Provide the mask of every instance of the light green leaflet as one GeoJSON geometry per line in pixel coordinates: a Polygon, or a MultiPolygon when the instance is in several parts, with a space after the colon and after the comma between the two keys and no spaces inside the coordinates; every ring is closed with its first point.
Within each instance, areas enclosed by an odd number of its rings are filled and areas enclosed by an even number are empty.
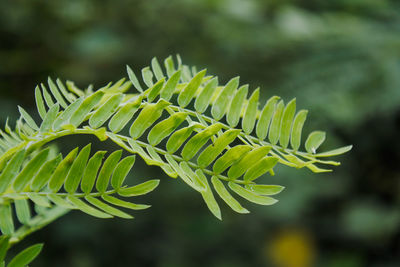
{"type": "Polygon", "coordinates": [[[215,101],[212,106],[211,112],[213,117],[217,120],[219,120],[224,116],[227,109],[230,103],[232,98],[235,91],[238,87],[239,83],[239,77],[234,77],[236,78],[231,79],[223,89],[217,97],[215,101]]]}
{"type": "Polygon", "coordinates": [[[79,185],[87,163],[89,156],[91,148],[91,144],[89,144],[82,149],[72,164],[67,176],[66,179],[64,186],[65,190],[69,193],[74,193],[77,189],[79,185]]]}
{"type": "Polygon", "coordinates": [[[276,96],[272,96],[266,103],[260,114],[256,129],[256,133],[259,138],[263,140],[267,137],[268,132],[270,123],[275,110],[276,103],[277,103],[279,99],[280,98],[276,96]]]}
{"type": "Polygon", "coordinates": [[[164,78],[164,75],[159,63],[156,57],[154,57],[151,62],[152,69],[154,73],[157,80],[160,80],[164,78]]]}
{"type": "Polygon", "coordinates": [[[128,75],[130,80],[134,86],[138,91],[142,93],[143,91],[142,87],[141,87],[139,82],[136,76],[130,67],[128,65],[126,66],[128,75]]]}
{"type": "MultiPolygon", "coordinates": [[[[257,162],[268,154],[271,149],[271,147],[264,146],[264,147],[255,148],[244,156],[238,161],[232,165],[228,172],[228,177],[232,179],[235,179],[239,177],[246,172],[249,168],[251,169],[257,162]]],[[[250,177],[252,176],[251,174],[250,177]]]]}
{"type": "Polygon", "coordinates": [[[11,260],[7,266],[8,267],[19,267],[28,266],[38,255],[42,249],[43,245],[44,244],[37,244],[32,246],[31,246],[24,250],[18,254],[11,260]]]}
{"type": "Polygon", "coordinates": [[[123,94],[116,94],[112,96],[100,107],[100,108],[96,110],[94,114],[90,117],[89,121],[89,125],[93,128],[97,128],[101,126],[110,118],[121,102],[123,100],[124,96],[123,94]]]}
{"type": "Polygon", "coordinates": [[[179,81],[181,76],[181,72],[182,71],[178,70],[171,76],[169,75],[170,77],[166,83],[165,84],[161,91],[161,98],[165,99],[165,100],[169,101],[172,96],[179,81]]]}
{"type": "Polygon", "coordinates": [[[143,80],[147,87],[152,87],[153,85],[153,74],[151,70],[150,71],[150,67],[146,67],[142,69],[142,74],[143,80]]]}
{"type": "Polygon", "coordinates": [[[16,200],[14,201],[16,212],[17,217],[19,221],[23,224],[27,224],[30,220],[31,216],[29,205],[27,200],[25,199],[19,199],[21,200],[16,200]]]}
{"type": "Polygon", "coordinates": [[[16,192],[21,192],[28,183],[30,181],[31,177],[33,177],[47,159],[49,153],[49,149],[45,149],[39,153],[31,160],[29,162],[23,169],[15,179],[14,184],[13,182],[13,187],[16,192]]]}
{"type": "Polygon", "coordinates": [[[122,130],[128,123],[132,118],[139,108],[140,105],[142,100],[142,97],[138,97],[134,99],[125,104],[120,108],[118,112],[116,112],[109,122],[108,126],[112,132],[116,133],[122,130]]]}
{"type": "Polygon", "coordinates": [[[25,150],[20,150],[18,153],[14,154],[7,164],[6,168],[3,171],[0,176],[0,193],[3,193],[8,187],[13,178],[15,177],[19,170],[23,162],[23,161],[25,154],[25,150]]]}
{"type": "Polygon", "coordinates": [[[306,110],[300,110],[296,116],[294,120],[293,125],[291,136],[291,145],[292,147],[296,152],[299,148],[301,143],[301,135],[303,126],[307,116],[308,111],[306,110]]]}
{"type": "Polygon", "coordinates": [[[251,146],[245,145],[238,145],[229,150],[214,163],[213,167],[213,171],[216,173],[221,173],[233,164],[239,160],[247,153],[251,150],[251,146]]]}
{"type": "Polygon", "coordinates": [[[125,158],[119,162],[115,168],[111,181],[111,184],[114,189],[117,189],[121,187],[127,175],[132,168],[135,162],[135,155],[133,155],[125,158]]]}
{"type": "Polygon", "coordinates": [[[250,185],[246,185],[246,188],[251,191],[259,195],[275,195],[281,192],[284,188],[283,186],[277,185],[272,185],[254,184],[248,184],[250,185]]]}
{"type": "Polygon", "coordinates": [[[196,92],[199,87],[206,72],[206,70],[202,70],[191,80],[179,95],[178,98],[178,104],[182,107],[186,107],[190,102],[193,98],[196,92]]]}
{"type": "Polygon", "coordinates": [[[287,148],[289,141],[292,128],[292,123],[296,108],[296,99],[294,99],[288,103],[283,113],[282,117],[280,139],[280,143],[283,148],[287,148]]]}
{"type": "Polygon", "coordinates": [[[243,213],[244,214],[249,213],[249,211],[241,206],[239,202],[234,198],[232,196],[227,190],[223,184],[217,177],[213,176],[211,179],[211,181],[215,189],[218,194],[225,202],[228,205],[235,211],[239,213],[243,213]]]}
{"type": "Polygon", "coordinates": [[[195,123],[183,128],[178,130],[171,135],[166,145],[167,150],[169,153],[173,153],[177,150],[178,150],[181,145],[188,139],[194,130],[198,128],[202,128],[203,126],[197,123],[195,123]]]}
{"type": "Polygon", "coordinates": [[[171,104],[170,103],[162,99],[161,99],[155,104],[149,104],[145,106],[139,114],[135,121],[133,123],[130,128],[130,136],[134,139],[136,139],[140,137],[144,132],[146,130],[161,116],[163,111],[165,107],[166,107],[171,104]]]}
{"type": "Polygon", "coordinates": [[[73,114],[70,119],[70,123],[75,126],[79,126],[84,120],[89,112],[99,103],[104,94],[104,92],[102,91],[98,91],[88,97],[82,102],[78,108],[73,114]]]}
{"type": "Polygon", "coordinates": [[[246,172],[243,179],[246,181],[252,181],[269,171],[278,163],[278,158],[272,157],[265,157],[257,162],[257,163],[251,166],[246,172]]]}
{"type": "Polygon", "coordinates": [[[173,132],[174,132],[177,127],[186,119],[188,115],[186,113],[182,112],[178,112],[176,113],[175,113],[170,117],[160,122],[153,127],[149,133],[147,137],[149,144],[154,145],[152,146],[159,144],[162,140],[173,132]]]}
{"type": "Polygon", "coordinates": [[[85,193],[89,193],[92,191],[97,175],[98,171],[100,168],[102,161],[103,158],[106,152],[107,151],[99,151],[95,153],[95,154],[89,161],[83,175],[83,178],[81,184],[81,190],[85,193]]]}
{"type": "Polygon", "coordinates": [[[239,185],[232,182],[229,182],[229,186],[235,193],[251,202],[261,205],[272,205],[276,203],[278,201],[275,199],[270,197],[259,195],[251,191],[246,189],[239,185]]]}
{"type": "Polygon", "coordinates": [[[222,220],[221,213],[221,211],[218,204],[215,199],[210,186],[206,177],[203,172],[199,169],[195,171],[198,178],[205,187],[207,189],[203,192],[201,192],[201,194],[207,206],[212,213],[220,220],[222,220]]]}
{"type": "Polygon", "coordinates": [[[325,132],[319,131],[315,131],[311,133],[310,133],[305,143],[305,147],[307,152],[315,154],[318,148],[325,140],[325,136],[326,136],[325,132]]]}
{"type": "Polygon", "coordinates": [[[284,105],[283,101],[280,101],[276,107],[274,115],[273,115],[271,123],[268,138],[269,136],[269,141],[274,145],[278,142],[281,128],[282,115],[283,113],[284,105]]]}
{"type": "Polygon", "coordinates": [[[159,184],[159,181],[161,180],[149,180],[149,181],[142,183],[138,185],[126,188],[122,188],[119,190],[119,194],[126,197],[137,196],[146,194],[154,190],[159,184]]]}
{"type": "Polygon", "coordinates": [[[242,127],[245,133],[250,134],[253,130],[256,119],[258,107],[259,92],[259,88],[257,88],[253,93],[249,99],[244,115],[242,123],[242,127]]]}
{"type": "Polygon", "coordinates": [[[60,189],[63,185],[69,170],[78,152],[78,148],[72,150],[61,162],[57,167],[51,177],[48,186],[51,191],[56,192],[60,190],[60,189]]]}
{"type": "Polygon", "coordinates": [[[148,102],[151,102],[156,98],[163,87],[165,80],[163,77],[161,80],[155,83],[152,87],[148,89],[148,97],[147,95],[148,102]]]}
{"type": "Polygon", "coordinates": [[[202,131],[191,138],[185,145],[183,149],[181,154],[184,160],[188,160],[194,157],[196,154],[207,141],[220,130],[223,126],[222,124],[218,123],[209,126],[202,131]]]}
{"type": "Polygon", "coordinates": [[[239,88],[234,97],[231,103],[227,113],[227,120],[228,124],[232,127],[234,127],[238,124],[246,98],[248,91],[248,85],[244,85],[239,88]]]}
{"type": "Polygon", "coordinates": [[[122,153],[122,150],[118,150],[111,153],[111,154],[105,161],[99,173],[98,178],[96,184],[96,189],[100,192],[105,192],[107,188],[112,174],[121,157],[122,153]]]}
{"type": "Polygon", "coordinates": [[[210,145],[205,149],[203,151],[199,156],[197,160],[198,163],[200,167],[205,167],[207,166],[218,157],[221,152],[226,149],[228,145],[232,143],[240,133],[240,130],[236,129],[232,129],[225,132],[216,139],[213,144],[210,145]]]}
{"type": "Polygon", "coordinates": [[[209,81],[208,82],[200,93],[195,102],[195,108],[198,112],[202,113],[206,110],[217,87],[218,83],[218,78],[215,77],[209,81]]]}

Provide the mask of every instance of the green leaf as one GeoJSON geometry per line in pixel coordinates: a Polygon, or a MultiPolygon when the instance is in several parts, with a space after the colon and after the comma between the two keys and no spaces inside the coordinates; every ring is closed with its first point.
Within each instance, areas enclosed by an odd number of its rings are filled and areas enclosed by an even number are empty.
{"type": "Polygon", "coordinates": [[[328,157],[340,155],[345,153],[351,150],[353,146],[351,145],[343,147],[340,148],[325,152],[316,154],[315,153],[314,157],[328,157]]]}
{"type": "Polygon", "coordinates": [[[64,183],[65,180],[69,170],[78,152],[78,148],[76,148],[70,152],[61,162],[57,167],[52,175],[52,176],[48,185],[49,189],[54,192],[58,192],[64,183]]]}
{"type": "Polygon", "coordinates": [[[203,172],[199,169],[195,171],[197,176],[201,181],[203,185],[204,184],[206,189],[203,193],[202,191],[201,194],[206,204],[209,209],[213,214],[216,217],[220,220],[222,220],[221,216],[221,212],[218,204],[215,199],[210,186],[206,177],[203,172]]]}
{"type": "Polygon", "coordinates": [[[64,85],[60,79],[57,79],[56,82],[62,94],[65,98],[66,99],[71,103],[73,103],[76,99],[76,97],[72,94],[68,93],[64,85]]]}
{"type": "Polygon", "coordinates": [[[84,99],[82,97],[78,99],[70,105],[58,116],[53,124],[53,128],[54,130],[58,130],[62,128],[60,127],[63,125],[69,124],[68,123],[71,117],[79,107],[82,103],[84,99]]]}
{"type": "Polygon", "coordinates": [[[13,155],[13,156],[9,161],[6,166],[3,172],[1,173],[0,178],[0,193],[2,193],[6,191],[14,177],[16,176],[23,162],[25,155],[25,150],[23,149],[13,155]]]}
{"type": "Polygon", "coordinates": [[[25,199],[20,199],[14,201],[16,213],[18,219],[22,224],[26,224],[30,221],[31,215],[30,208],[27,200],[25,199]]]}
{"type": "Polygon", "coordinates": [[[165,69],[166,67],[168,77],[172,77],[170,76],[174,73],[175,69],[174,64],[172,57],[173,56],[171,56],[167,57],[164,61],[165,69]]]}
{"type": "Polygon", "coordinates": [[[85,198],[89,203],[98,208],[111,215],[127,219],[131,219],[133,218],[132,216],[113,207],[106,204],[98,199],[91,196],[86,196],[85,198]]]}
{"type": "Polygon", "coordinates": [[[133,166],[135,162],[135,155],[131,156],[129,156],[120,161],[117,166],[116,166],[111,180],[111,184],[114,189],[119,189],[122,185],[127,175],[133,166]]]}
{"type": "Polygon", "coordinates": [[[259,92],[259,88],[257,88],[252,94],[248,102],[244,116],[242,122],[242,127],[245,133],[250,134],[253,130],[256,119],[258,107],[259,92]]]}
{"type": "Polygon", "coordinates": [[[55,103],[53,101],[51,96],[48,92],[46,88],[42,83],[41,86],[43,94],[44,99],[48,107],[52,107],[55,103]]]}
{"type": "Polygon", "coordinates": [[[227,120],[228,124],[232,127],[236,127],[240,119],[242,112],[243,107],[248,93],[248,85],[244,85],[239,88],[234,97],[231,103],[227,113],[227,120]]]}
{"type": "Polygon", "coordinates": [[[126,68],[127,66],[127,72],[130,80],[136,89],[141,93],[143,93],[143,90],[136,76],[130,67],[127,64],[126,68]]]}
{"type": "Polygon", "coordinates": [[[43,165],[47,158],[49,153],[49,149],[48,148],[40,152],[31,160],[29,162],[23,169],[15,179],[14,184],[13,182],[13,187],[16,192],[21,192],[32,178],[38,171],[42,165],[43,165]]]}
{"type": "Polygon", "coordinates": [[[103,200],[104,200],[110,203],[111,204],[121,207],[122,207],[134,210],[142,210],[151,207],[150,205],[138,204],[133,203],[124,201],[114,197],[107,195],[102,195],[103,200]]]}
{"type": "Polygon", "coordinates": [[[234,198],[232,196],[227,190],[223,184],[217,177],[213,176],[211,179],[211,181],[215,189],[218,194],[225,202],[228,205],[236,212],[244,214],[249,213],[249,211],[241,206],[239,202],[234,198]]]}
{"type": "Polygon", "coordinates": [[[305,143],[305,147],[307,152],[315,154],[318,148],[325,140],[325,136],[326,136],[325,132],[319,131],[315,131],[311,133],[310,133],[305,143]]]}
{"type": "Polygon", "coordinates": [[[48,132],[51,128],[52,130],[52,126],[55,121],[59,111],[59,104],[54,104],[49,110],[44,118],[44,119],[40,127],[40,128],[39,132],[42,134],[48,132]]]}
{"type": "Polygon", "coordinates": [[[9,241],[10,237],[5,235],[1,235],[3,236],[0,236],[0,262],[4,261],[8,248],[9,244],[9,241]]]}
{"type": "Polygon", "coordinates": [[[163,78],[160,80],[149,89],[149,92],[147,97],[148,101],[148,102],[152,102],[159,94],[161,90],[163,87],[165,80],[165,78],[163,78]]]}
{"type": "Polygon", "coordinates": [[[294,120],[292,129],[291,138],[291,145],[293,149],[293,150],[297,151],[300,146],[301,142],[301,135],[303,126],[307,116],[308,111],[306,110],[300,110],[297,114],[294,120]]]}
{"type": "Polygon", "coordinates": [[[55,194],[47,194],[47,198],[51,201],[58,206],[59,206],[66,209],[76,209],[71,203],[67,201],[62,197],[59,196],[55,194]]]}
{"type": "Polygon", "coordinates": [[[106,152],[107,151],[98,151],[91,157],[84,171],[84,172],[81,184],[81,191],[87,194],[91,192],[93,188],[97,175],[97,174],[102,162],[102,160],[106,152]]]}
{"type": "Polygon", "coordinates": [[[178,98],[178,102],[179,106],[184,107],[185,107],[190,103],[194,96],[197,90],[201,84],[204,76],[206,72],[206,68],[198,73],[196,75],[186,86],[179,95],[178,98]]]}
{"type": "Polygon", "coordinates": [[[206,184],[203,183],[203,182],[198,176],[191,168],[188,163],[183,161],[179,165],[184,174],[191,180],[191,183],[187,183],[190,185],[190,184],[194,185],[193,188],[201,193],[205,191],[206,189],[206,184]]]}
{"type": "Polygon", "coordinates": [[[168,75],[170,77],[162,89],[160,94],[161,98],[165,99],[165,100],[169,101],[173,94],[180,79],[181,75],[181,70],[177,70],[172,76],[168,75]]]}
{"type": "Polygon", "coordinates": [[[161,164],[159,165],[167,175],[173,178],[177,178],[178,175],[177,174],[172,168],[170,165],[165,163],[162,159],[158,153],[155,149],[155,148],[149,145],[146,145],[146,150],[153,160],[160,162],[161,164]]]}
{"type": "Polygon", "coordinates": [[[10,204],[4,204],[0,205],[0,219],[1,217],[0,224],[0,229],[3,235],[9,235],[13,233],[14,231],[13,217],[12,213],[11,206],[10,204]]]}
{"type": "Polygon", "coordinates": [[[110,215],[90,206],[81,200],[74,196],[70,195],[67,198],[74,206],[83,212],[95,217],[100,218],[111,218],[114,217],[110,215]]]}
{"type": "Polygon", "coordinates": [[[153,85],[153,74],[151,70],[150,71],[150,67],[146,67],[142,69],[142,75],[144,83],[148,86],[146,87],[152,87],[153,85]]]}
{"type": "Polygon", "coordinates": [[[194,157],[196,154],[201,148],[201,147],[205,145],[208,140],[220,130],[221,130],[223,126],[221,123],[217,123],[209,126],[205,129],[191,138],[185,145],[181,153],[182,156],[184,160],[188,160],[194,157]]]}
{"type": "Polygon", "coordinates": [[[165,107],[166,107],[171,104],[163,99],[161,99],[155,104],[149,104],[145,106],[139,114],[135,121],[133,123],[130,129],[130,135],[133,139],[137,139],[161,116],[163,111],[165,107]]]}
{"type": "Polygon", "coordinates": [[[64,109],[68,106],[64,99],[60,93],[58,88],[49,76],[48,79],[48,83],[50,90],[57,101],[57,103],[61,105],[64,109]]]}
{"type": "Polygon", "coordinates": [[[83,101],[75,112],[74,112],[69,121],[71,124],[77,127],[78,126],[84,121],[86,117],[89,113],[100,101],[104,95],[104,92],[99,90],[100,91],[97,91],[93,94],[89,96],[85,99],[83,101]]]}
{"type": "Polygon", "coordinates": [[[245,145],[237,145],[229,150],[214,163],[213,167],[213,171],[216,173],[221,173],[237,161],[239,160],[247,153],[251,150],[251,146],[245,145]]]}
{"type": "Polygon", "coordinates": [[[162,70],[156,57],[154,57],[151,62],[152,68],[153,71],[157,80],[160,80],[164,78],[164,75],[162,70]]]}
{"type": "Polygon", "coordinates": [[[173,153],[177,151],[182,145],[190,136],[194,130],[195,129],[204,127],[202,125],[197,123],[194,123],[190,125],[179,130],[174,132],[170,137],[167,142],[166,146],[167,150],[169,153],[173,153]]]}
{"type": "Polygon", "coordinates": [[[89,144],[83,148],[74,161],[68,173],[64,186],[65,189],[68,193],[73,194],[77,189],[79,185],[87,163],[91,149],[91,144],[89,144]]]}
{"type": "Polygon", "coordinates": [[[18,106],[19,111],[22,117],[29,126],[30,127],[35,130],[39,130],[38,126],[37,125],[33,119],[22,107],[18,106]]]}
{"type": "Polygon", "coordinates": [[[37,205],[44,207],[51,207],[51,205],[47,198],[36,193],[27,193],[28,198],[31,200],[37,205]]]}
{"type": "Polygon", "coordinates": [[[246,189],[239,185],[232,182],[227,183],[229,186],[235,193],[251,202],[261,205],[272,205],[276,203],[278,201],[275,199],[270,197],[258,195],[251,191],[246,189]]]}
{"type": "Polygon", "coordinates": [[[44,116],[45,118],[47,112],[45,107],[43,98],[40,90],[38,86],[36,86],[35,91],[35,97],[37,108],[38,111],[41,118],[44,119],[44,116]]]}
{"type": "Polygon", "coordinates": [[[127,197],[143,195],[148,193],[154,190],[159,184],[160,180],[149,180],[149,181],[142,183],[138,185],[126,188],[123,188],[119,190],[119,194],[122,196],[127,197]]]}
{"type": "Polygon", "coordinates": [[[265,157],[249,168],[246,172],[244,176],[244,180],[247,181],[252,181],[269,171],[278,163],[278,158],[272,157],[265,157]]]}
{"type": "Polygon", "coordinates": [[[192,171],[191,170],[189,166],[188,168],[187,162],[186,164],[184,163],[180,165],[175,161],[171,155],[168,154],[164,156],[168,162],[176,172],[183,181],[191,187],[197,191],[200,192],[204,190],[204,187],[200,186],[199,185],[198,183],[193,180],[194,179],[192,178],[197,179],[197,177],[194,177],[195,175],[192,177],[189,176],[192,175],[192,171]],[[188,170],[189,168],[191,173],[189,175],[187,174],[188,170]],[[182,166],[187,168],[185,172],[185,170],[183,170],[182,166]]]}
{"type": "Polygon", "coordinates": [[[241,131],[238,129],[231,129],[225,132],[216,139],[213,144],[210,145],[205,149],[203,151],[199,156],[197,160],[199,166],[203,168],[207,166],[218,157],[218,155],[222,153],[227,147],[229,144],[233,142],[240,133],[241,131]]]}
{"type": "Polygon", "coordinates": [[[250,185],[246,185],[246,188],[251,191],[259,195],[275,195],[281,192],[285,187],[278,185],[268,185],[252,184],[248,184],[250,185]]]}
{"type": "Polygon", "coordinates": [[[197,98],[196,97],[195,106],[196,111],[200,113],[204,113],[211,101],[213,94],[215,91],[218,85],[218,78],[214,78],[209,81],[201,91],[197,98]]]}
{"type": "Polygon", "coordinates": [[[249,168],[251,169],[257,162],[268,154],[271,149],[271,147],[267,146],[263,146],[254,149],[248,153],[244,156],[238,161],[231,166],[228,172],[228,177],[232,179],[236,179],[237,178],[246,172],[249,168]]]}
{"type": "Polygon", "coordinates": [[[231,79],[224,88],[223,88],[218,96],[212,106],[211,113],[213,117],[217,120],[220,120],[224,115],[230,103],[235,91],[238,87],[239,83],[239,77],[234,77],[236,78],[231,79]]]}
{"type": "Polygon", "coordinates": [[[58,156],[51,160],[45,163],[40,169],[33,179],[31,184],[30,187],[33,191],[39,191],[44,186],[45,186],[50,179],[53,172],[61,161],[62,157],[60,153],[58,156]]]}
{"type": "Polygon", "coordinates": [[[94,129],[99,127],[103,125],[113,114],[118,107],[122,100],[123,100],[124,96],[123,94],[116,94],[112,96],[100,107],[100,108],[96,110],[89,120],[89,125],[94,129]]]}
{"type": "Polygon", "coordinates": [[[157,145],[158,144],[166,137],[176,130],[177,127],[183,122],[184,122],[188,115],[187,113],[183,112],[179,112],[175,113],[170,117],[160,122],[154,126],[153,127],[149,133],[147,137],[149,143],[153,146],[157,145]]]}
{"type": "Polygon", "coordinates": [[[139,108],[142,100],[142,96],[136,98],[122,106],[122,107],[111,119],[108,125],[111,131],[115,133],[120,132],[131,119],[139,108]]]}
{"type": "Polygon", "coordinates": [[[283,101],[280,101],[277,106],[273,115],[268,136],[271,143],[271,144],[275,145],[278,142],[280,133],[282,117],[284,106],[284,105],[283,101]]]}
{"type": "Polygon", "coordinates": [[[294,99],[288,103],[283,113],[282,118],[281,127],[280,138],[280,142],[281,146],[285,149],[288,145],[289,143],[290,135],[292,128],[293,117],[294,117],[296,109],[296,99],[294,99]]]}
{"type": "Polygon", "coordinates": [[[98,178],[96,184],[96,189],[100,192],[105,192],[107,189],[111,176],[115,169],[117,164],[120,159],[122,154],[122,150],[117,150],[110,154],[110,155],[105,161],[99,173],[98,178]]]}
{"type": "Polygon", "coordinates": [[[11,260],[7,267],[21,267],[26,266],[32,262],[38,255],[41,251],[43,247],[43,244],[36,244],[34,245],[29,247],[21,252],[11,260]]]}

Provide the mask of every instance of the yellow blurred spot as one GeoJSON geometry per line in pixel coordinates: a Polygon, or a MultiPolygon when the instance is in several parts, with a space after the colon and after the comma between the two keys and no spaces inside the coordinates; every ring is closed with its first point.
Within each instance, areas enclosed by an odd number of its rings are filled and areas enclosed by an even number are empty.
{"type": "Polygon", "coordinates": [[[281,231],[268,245],[266,249],[267,254],[272,262],[277,266],[282,267],[308,267],[313,266],[315,255],[315,249],[310,235],[304,231],[296,229],[281,231]]]}

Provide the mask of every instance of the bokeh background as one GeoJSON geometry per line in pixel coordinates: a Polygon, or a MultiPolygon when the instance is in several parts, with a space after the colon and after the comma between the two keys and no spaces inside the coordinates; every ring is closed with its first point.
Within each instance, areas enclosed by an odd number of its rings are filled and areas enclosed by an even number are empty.
{"type": "MultiPolygon", "coordinates": [[[[148,64],[154,55],[161,59],[178,52],[186,64],[208,68],[209,73],[218,74],[222,83],[239,74],[243,83],[249,83],[252,89],[262,87],[262,101],[273,95],[280,95],[286,100],[296,97],[299,108],[310,109],[306,132],[316,128],[328,131],[327,149],[349,144],[355,145],[351,152],[338,158],[343,163],[330,174],[313,174],[306,170],[279,169],[276,176],[264,178],[265,183],[285,185],[286,189],[278,196],[280,201],[272,207],[262,207],[243,202],[253,213],[239,216],[224,205],[222,223],[211,216],[199,195],[177,180],[170,179],[156,168],[147,168],[139,162],[132,179],[159,178],[163,181],[157,191],[136,202],[152,203],[152,209],[134,213],[135,220],[100,220],[73,212],[27,239],[20,249],[30,243],[45,241],[45,249],[32,266],[88,267],[97,266],[212,266],[225,267],[260,266],[295,267],[323,266],[334,267],[400,267],[400,2],[393,0],[206,0],[109,1],[81,0],[40,1],[36,0],[0,1],[0,123],[5,123],[6,117],[17,119],[17,104],[34,113],[33,90],[36,84],[47,81],[47,76],[73,80],[82,88],[92,83],[96,88],[125,76],[125,65],[129,64],[137,71],[148,64]]],[[[62,149],[88,143],[86,139],[64,139],[62,149]]],[[[103,149],[114,149],[110,143],[96,144],[103,149]]]]}

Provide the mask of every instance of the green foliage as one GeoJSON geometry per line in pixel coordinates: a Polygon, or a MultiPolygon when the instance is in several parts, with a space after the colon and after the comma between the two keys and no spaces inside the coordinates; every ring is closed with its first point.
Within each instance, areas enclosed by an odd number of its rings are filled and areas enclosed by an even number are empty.
{"type": "Polygon", "coordinates": [[[306,152],[300,151],[302,130],[308,112],[302,109],[296,114],[296,99],[286,104],[276,96],[272,96],[263,107],[259,108],[259,89],[255,90],[247,99],[248,85],[240,86],[238,77],[232,79],[225,85],[218,85],[218,78],[182,64],[179,56],[176,64],[170,56],[164,61],[165,72],[155,57],[150,67],[142,68],[143,85],[131,69],[127,67],[129,81],[121,80],[94,91],[90,87],[85,90],[79,89],[72,83],[63,84],[58,78],[55,84],[50,78],[47,87],[43,84],[35,90],[37,109],[42,120],[39,124],[20,106],[20,117],[13,131],[6,123],[5,132],[1,131],[0,148],[0,229],[4,235],[10,236],[9,243],[14,243],[70,210],[76,209],[98,218],[109,218],[114,217],[133,218],[119,208],[142,209],[150,206],[137,204],[121,199],[150,193],[158,186],[160,180],[150,180],[134,186],[124,185],[124,181],[135,161],[135,155],[122,158],[122,150],[114,151],[102,162],[106,151],[97,151],[92,157],[90,144],[80,150],[76,148],[65,156],[54,153],[48,143],[66,135],[89,134],[97,136],[100,141],[110,139],[127,152],[139,155],[147,164],[160,167],[168,176],[181,179],[201,195],[212,214],[221,220],[221,211],[214,192],[230,207],[238,213],[249,213],[238,201],[238,197],[262,205],[272,205],[278,201],[270,196],[278,194],[284,187],[257,183],[266,172],[274,176],[274,168],[279,164],[297,168],[307,168],[314,172],[329,172],[328,165],[340,165],[335,161],[326,161],[323,157],[340,155],[350,150],[349,146],[321,153],[316,151],[325,139],[325,133],[320,131],[312,132],[305,141],[306,152]],[[34,217],[29,205],[35,205],[34,217]],[[129,91],[131,84],[137,91],[129,91]],[[13,210],[18,221],[14,223],[13,210]],[[22,225],[15,231],[15,224],[22,225]]]}

